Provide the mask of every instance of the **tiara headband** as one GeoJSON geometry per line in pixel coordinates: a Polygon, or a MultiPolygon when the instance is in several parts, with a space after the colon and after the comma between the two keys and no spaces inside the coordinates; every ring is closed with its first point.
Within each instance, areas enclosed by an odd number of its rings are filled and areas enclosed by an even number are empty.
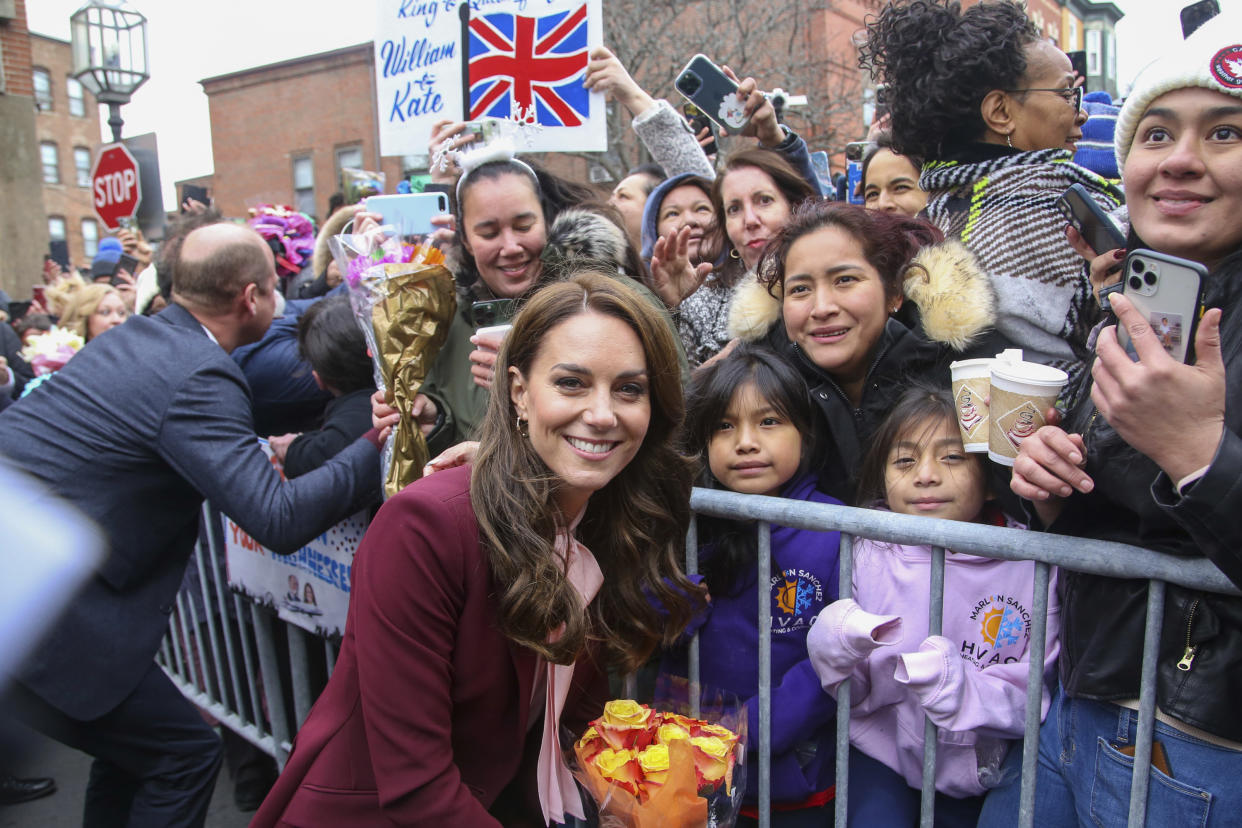
{"type": "Polygon", "coordinates": [[[455,161],[462,168],[462,173],[456,185],[456,198],[460,208],[463,186],[469,176],[476,170],[484,165],[494,162],[508,162],[527,172],[538,186],[538,178],[532,167],[516,157],[516,147],[512,138],[508,136],[501,136],[487,144],[462,151],[446,150],[441,157],[440,162],[442,170],[450,160],[455,161]]]}

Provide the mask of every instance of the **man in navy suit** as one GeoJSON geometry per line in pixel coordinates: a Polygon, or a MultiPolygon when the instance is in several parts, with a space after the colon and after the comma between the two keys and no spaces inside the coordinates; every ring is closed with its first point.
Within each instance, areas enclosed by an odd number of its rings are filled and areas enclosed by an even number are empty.
{"type": "Polygon", "coordinates": [[[219,738],[153,662],[195,541],[204,497],[218,506],[259,542],[277,551],[291,551],[378,496],[381,482],[375,432],[353,443],[317,471],[284,482],[258,447],[252,421],[250,388],[229,352],[262,337],[275,313],[276,276],[272,254],[256,233],[240,225],[214,224],[192,231],[183,242],[174,271],[173,303],[155,318],[137,317],[93,340],[58,373],[0,415],[0,453],[76,506],[102,528],[110,543],[105,562],[35,654],[17,671],[13,699],[30,723],[54,738],[95,756],[86,797],[85,825],[202,826],[220,763],[219,738]]]}

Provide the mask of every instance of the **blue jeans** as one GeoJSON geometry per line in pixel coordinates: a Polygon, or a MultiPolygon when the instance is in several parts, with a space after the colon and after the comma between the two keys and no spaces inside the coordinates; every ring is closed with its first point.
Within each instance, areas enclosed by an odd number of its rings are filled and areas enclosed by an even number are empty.
{"type": "MultiPolygon", "coordinates": [[[[1117,748],[1133,745],[1137,731],[1138,713],[1114,704],[1066,697],[1058,687],[1040,733],[1034,821],[1035,826],[1126,826],[1133,760],[1117,748]]],[[[1152,767],[1150,776],[1146,824],[1152,826],[1202,826],[1208,828],[1242,825],[1242,752],[1213,745],[1156,721],[1154,739],[1163,745],[1172,777],[1152,767]]],[[[1005,762],[1013,782],[989,792],[978,828],[1006,828],[1016,824],[1020,794],[1021,748],[1016,745],[1005,762]]]]}
{"type": "MultiPolygon", "coordinates": [[[[865,828],[913,828],[919,824],[921,791],[910,787],[899,773],[851,746],[850,750],[848,816],[849,825],[865,828]]],[[[982,801],[980,797],[958,799],[937,792],[934,807],[934,825],[938,828],[974,828],[982,801]]]]}

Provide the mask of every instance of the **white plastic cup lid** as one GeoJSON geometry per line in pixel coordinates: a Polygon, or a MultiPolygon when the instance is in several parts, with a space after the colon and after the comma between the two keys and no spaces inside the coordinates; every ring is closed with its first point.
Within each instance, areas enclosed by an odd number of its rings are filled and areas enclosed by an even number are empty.
{"type": "Polygon", "coordinates": [[[992,366],[992,374],[997,378],[1011,382],[1052,387],[1063,387],[1068,380],[1068,375],[1063,371],[1038,363],[1026,362],[1008,363],[999,361],[992,366]]]}

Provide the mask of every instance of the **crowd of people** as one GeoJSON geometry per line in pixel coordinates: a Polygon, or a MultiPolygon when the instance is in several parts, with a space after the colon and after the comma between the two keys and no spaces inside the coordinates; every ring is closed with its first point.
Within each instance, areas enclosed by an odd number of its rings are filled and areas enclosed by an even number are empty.
{"type": "MultiPolygon", "coordinates": [[[[49,271],[49,287],[17,324],[0,326],[0,454],[96,521],[109,541],[105,563],[13,678],[6,705],[22,722],[95,757],[86,798],[86,824],[202,825],[225,750],[218,735],[153,662],[209,500],[275,553],[290,552],[348,514],[378,507],[353,562],[347,624],[334,672],[298,734],[284,772],[241,794],[257,825],[591,825],[593,806],[568,771],[563,733],[580,734],[614,694],[608,680],[646,669],[659,675],[649,703],[686,671],[687,640],[698,635],[702,683],[732,695],[758,733],[758,601],[771,600],[771,824],[788,828],[833,824],[837,688],[850,680],[849,824],[905,827],[918,823],[925,718],[938,725],[935,825],[1004,826],[1016,824],[1036,565],[947,551],[942,632],[927,626],[932,547],[858,540],[850,584],[839,582],[839,533],[772,527],[770,576],[756,571],[759,538],[753,522],[700,518],[698,573],[685,573],[691,486],[1122,542],[1212,564],[1242,587],[1237,470],[1242,468],[1242,326],[1234,317],[1242,267],[1242,17],[1223,12],[1145,67],[1121,105],[1084,103],[1081,77],[1012,0],[961,7],[951,0],[918,0],[880,7],[858,40],[861,65],[886,89],[889,109],[869,140],[855,205],[834,199],[817,178],[806,141],[783,124],[756,79],[732,75],[747,125],[727,155],[712,158],[678,111],[641,88],[609,49],[593,49],[584,83],[624,105],[650,158],[605,194],[477,139],[460,121],[435,125],[431,185],[453,204],[434,235],[455,281],[457,306],[419,394],[403,409],[375,387],[371,358],[326,243],[350,221],[355,238],[383,238],[384,214],[349,205],[324,222],[300,276],[278,242],[195,204],[155,251],[130,230],[102,249],[89,279],[49,271]],[[1044,427],[1022,440],[1012,469],[966,449],[948,365],[1013,349],[1070,377],[1044,427]],[[1122,259],[1142,248],[1205,268],[1191,358],[1179,363],[1123,291],[1122,259]],[[394,425],[416,423],[434,458],[417,480],[381,505],[380,447],[394,425]],[[1067,224],[1057,202],[1072,185],[1120,227],[1125,246],[1099,251],[1067,224]],[[286,470],[282,477],[258,446],[262,435],[286,470]]],[[[1061,569],[1049,589],[1035,825],[1121,825],[1127,820],[1149,582],[1061,569]]],[[[1161,612],[1148,824],[1227,826],[1242,812],[1242,728],[1230,710],[1242,676],[1242,598],[1168,584],[1161,612]]],[[[757,751],[750,748],[740,825],[757,820],[757,751]]],[[[50,793],[50,781],[2,776],[8,802],[50,793]]]]}

